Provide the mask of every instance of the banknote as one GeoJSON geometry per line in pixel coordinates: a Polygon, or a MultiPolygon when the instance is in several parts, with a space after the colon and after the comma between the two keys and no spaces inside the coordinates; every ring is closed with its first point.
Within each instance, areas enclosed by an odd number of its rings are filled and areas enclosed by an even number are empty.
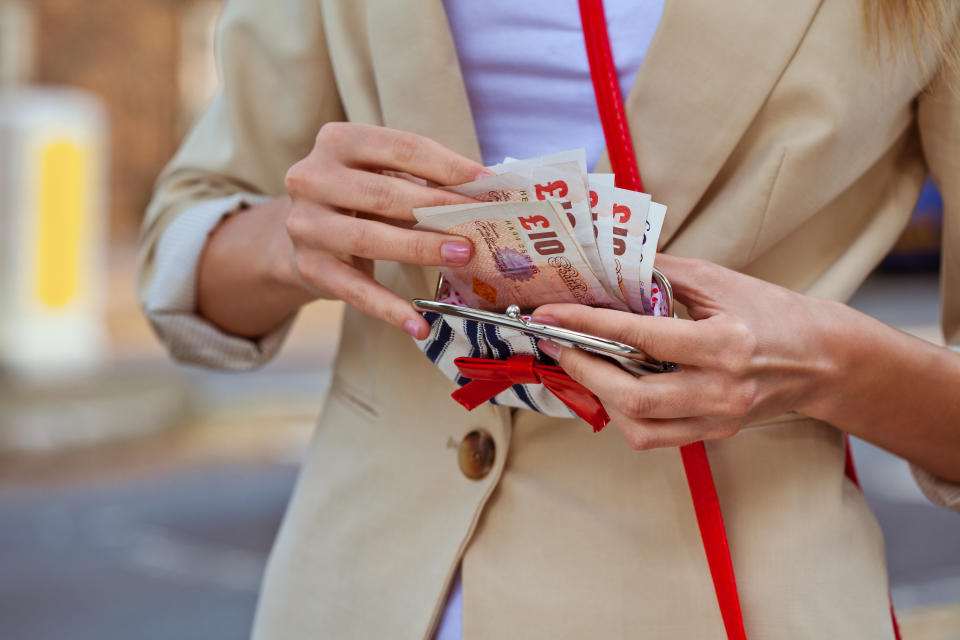
{"type": "MultiPolygon", "coordinates": [[[[539,169],[522,173],[507,173],[444,189],[476,199],[480,203],[465,205],[445,205],[415,209],[413,214],[419,221],[431,216],[443,214],[466,207],[473,208],[495,205],[502,202],[526,202],[546,199],[538,196],[542,194],[533,182],[543,171],[539,169]]],[[[572,218],[566,215],[560,217],[560,223],[571,236],[575,235],[572,218]]],[[[569,172],[574,168],[570,165],[551,171],[548,175],[569,179],[569,172]]],[[[572,204],[568,202],[565,208],[572,208],[572,204]]]]}
{"type": "Polygon", "coordinates": [[[613,174],[591,174],[588,178],[588,197],[591,210],[592,224],[602,271],[601,275],[606,285],[607,289],[622,301],[629,304],[618,278],[618,273],[611,261],[611,252],[603,250],[610,244],[606,239],[602,248],[600,242],[598,223],[599,217],[602,211],[608,212],[612,205],[610,194],[614,187],[613,181],[602,176],[613,174]]]}
{"type": "Polygon", "coordinates": [[[596,244],[591,213],[587,199],[586,175],[583,170],[586,161],[582,157],[558,163],[541,163],[542,158],[505,163],[512,170],[465,184],[445,189],[483,201],[496,201],[503,202],[537,200],[549,200],[559,202],[565,213],[563,223],[576,239],[594,272],[602,274],[602,266],[596,244]]]}
{"type": "Polygon", "coordinates": [[[615,174],[611,173],[590,173],[588,176],[588,187],[601,186],[607,186],[611,187],[615,186],[615,174]]]}
{"type": "MultiPolygon", "coordinates": [[[[559,152],[525,160],[518,159],[510,156],[505,157],[501,163],[487,168],[499,174],[529,164],[538,166],[563,162],[576,161],[582,172],[586,173],[586,152],[583,148],[574,150],[559,152]]],[[[587,173],[587,185],[600,184],[613,187],[615,182],[615,173],[587,173]]]]}
{"type": "Polygon", "coordinates": [[[651,299],[652,268],[659,236],[666,210],[665,206],[652,202],[649,195],[618,188],[598,187],[591,192],[591,198],[596,193],[597,241],[608,287],[615,282],[630,309],[638,313],[651,313],[653,307],[651,299]]]}
{"type": "Polygon", "coordinates": [[[498,202],[479,202],[477,203],[469,203],[449,205],[443,205],[419,208],[414,208],[413,212],[415,219],[419,222],[434,216],[446,214],[455,212],[486,208],[498,206],[498,202]]]}
{"type": "Polygon", "coordinates": [[[512,172],[531,167],[558,164],[569,162],[576,162],[581,176],[587,176],[586,152],[584,148],[571,150],[567,150],[525,159],[519,159],[507,156],[502,163],[488,167],[492,171],[497,174],[512,172]]]}
{"type": "MultiPolygon", "coordinates": [[[[651,202],[647,217],[642,248],[640,272],[641,282],[650,283],[652,279],[659,239],[668,208],[661,203],[651,202]]],[[[644,294],[644,308],[643,313],[653,313],[653,304],[649,298],[649,285],[644,294]]]]}
{"type": "Polygon", "coordinates": [[[567,302],[626,310],[626,305],[608,294],[600,277],[592,270],[577,241],[562,222],[565,212],[560,203],[547,200],[502,201],[490,206],[462,205],[445,206],[439,213],[434,208],[414,209],[414,215],[419,221],[415,228],[463,236],[471,240],[475,250],[473,259],[465,267],[440,269],[444,276],[468,305],[484,310],[501,311],[514,304],[526,309],[553,302],[567,302]]]}
{"type": "Polygon", "coordinates": [[[642,313],[644,302],[649,296],[648,282],[643,281],[641,275],[642,253],[645,226],[651,202],[650,195],[617,188],[595,185],[590,192],[591,203],[596,220],[598,250],[604,269],[604,276],[609,287],[614,284],[629,307],[633,310],[642,313]]]}

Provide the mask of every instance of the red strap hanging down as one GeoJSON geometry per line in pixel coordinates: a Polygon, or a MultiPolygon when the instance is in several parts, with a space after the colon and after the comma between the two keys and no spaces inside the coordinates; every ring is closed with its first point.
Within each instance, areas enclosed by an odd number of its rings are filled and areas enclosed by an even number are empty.
{"type": "MultiPolygon", "coordinates": [[[[617,186],[638,191],[643,190],[626,116],[608,34],[602,0],[579,0],[580,11],[591,75],[608,151],[617,186]]],[[[726,632],[729,640],[746,640],[734,572],[718,497],[703,442],[697,442],[681,448],[681,455],[726,632]]],[[[846,436],[846,475],[859,488],[859,483],[850,447],[849,436],[846,436]]],[[[901,640],[899,627],[891,600],[890,610],[895,638],[901,640]]]]}
{"type": "Polygon", "coordinates": [[[694,507],[724,626],[729,640],[745,640],[746,636],[738,594],[736,580],[731,558],[721,509],[704,443],[700,441],[679,448],[694,507]]]}

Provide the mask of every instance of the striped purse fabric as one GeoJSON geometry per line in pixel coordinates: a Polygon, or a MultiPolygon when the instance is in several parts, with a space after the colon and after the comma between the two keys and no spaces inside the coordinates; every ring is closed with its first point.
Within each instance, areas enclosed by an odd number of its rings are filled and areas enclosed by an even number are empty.
{"type": "MultiPolygon", "coordinates": [[[[428,312],[424,314],[432,329],[426,339],[415,341],[420,350],[449,378],[462,387],[471,380],[461,375],[454,361],[460,357],[506,360],[512,356],[532,356],[540,363],[551,365],[558,364],[538,348],[537,339],[529,334],[487,323],[428,312]]],[[[527,409],[557,418],[577,418],[576,414],[560,399],[541,384],[515,384],[491,400],[495,405],[527,409]]],[[[436,300],[444,303],[466,306],[458,294],[445,283],[438,288],[436,300]]],[[[667,308],[665,301],[654,307],[654,315],[665,315],[667,308]]],[[[655,299],[663,301],[658,285],[653,283],[653,295],[655,299]]]]}
{"type": "MultiPolygon", "coordinates": [[[[435,313],[424,313],[425,317],[432,327],[427,339],[415,341],[421,350],[446,376],[462,387],[471,381],[461,375],[453,360],[461,357],[484,358],[503,360],[515,355],[533,355],[538,361],[548,364],[556,364],[554,360],[538,349],[536,339],[528,334],[473,320],[445,316],[435,313]]],[[[558,398],[540,384],[515,384],[491,400],[495,405],[528,409],[554,417],[575,418],[575,414],[558,398]]],[[[464,306],[459,296],[447,285],[441,285],[437,297],[438,301],[464,306]]]]}

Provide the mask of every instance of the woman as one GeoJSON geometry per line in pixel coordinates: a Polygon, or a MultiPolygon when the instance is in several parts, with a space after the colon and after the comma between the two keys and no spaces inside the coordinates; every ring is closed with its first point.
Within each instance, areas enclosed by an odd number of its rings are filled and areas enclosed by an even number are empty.
{"type": "Polygon", "coordinates": [[[407,300],[431,294],[437,265],[469,262],[472,249],[459,238],[409,230],[412,207],[458,202],[456,196],[384,175],[383,170],[405,171],[440,184],[464,183],[483,173],[482,162],[585,145],[596,160],[602,145],[575,4],[285,0],[269,4],[230,0],[219,31],[224,88],[161,177],[144,225],[141,294],[147,314],[175,358],[235,370],[259,365],[275,353],[297,307],[319,297],[343,299],[349,306],[332,388],[269,565],[253,634],[257,637],[430,637],[445,614],[455,637],[722,637],[723,627],[675,445],[705,437],[724,513],[749,638],[891,638],[882,539],[862,497],[843,474],[843,428],[909,459],[944,504],[960,482],[960,406],[948,382],[960,380],[960,356],[898,334],[841,305],[894,242],[909,216],[929,167],[945,197],[944,326],[949,342],[959,342],[955,217],[960,214],[960,100],[947,87],[960,81],[942,52],[954,39],[955,6],[936,0],[861,5],[837,0],[760,3],[683,0],[605,3],[641,174],[648,190],[670,207],[658,259],[696,323],[552,305],[537,312],[549,321],[627,340],[687,366],[682,373],[637,381],[584,354],[554,349],[565,367],[601,397],[628,444],[612,428],[594,437],[582,423],[486,405],[469,414],[448,398],[453,387],[417,350],[408,334],[423,338],[428,327],[407,300]],[[917,60],[897,60],[898,52],[912,51],[908,26],[940,13],[916,45],[917,60]]]}

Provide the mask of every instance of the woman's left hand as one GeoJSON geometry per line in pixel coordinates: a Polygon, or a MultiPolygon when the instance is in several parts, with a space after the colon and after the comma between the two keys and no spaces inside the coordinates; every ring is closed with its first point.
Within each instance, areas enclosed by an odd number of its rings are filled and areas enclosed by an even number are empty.
{"type": "Polygon", "coordinates": [[[532,316],[535,321],[594,334],[639,347],[655,358],[683,365],[681,371],[636,377],[606,360],[579,350],[541,341],[540,348],[559,362],[569,375],[595,393],[632,448],[641,450],[732,436],[744,425],[792,411],[802,411],[839,375],[830,342],[839,338],[850,308],[837,303],[815,299],[705,261],[680,258],[662,254],[657,257],[657,266],[670,279],[676,300],[685,305],[692,320],[638,315],[571,304],[552,304],[539,307],[532,316]]]}

